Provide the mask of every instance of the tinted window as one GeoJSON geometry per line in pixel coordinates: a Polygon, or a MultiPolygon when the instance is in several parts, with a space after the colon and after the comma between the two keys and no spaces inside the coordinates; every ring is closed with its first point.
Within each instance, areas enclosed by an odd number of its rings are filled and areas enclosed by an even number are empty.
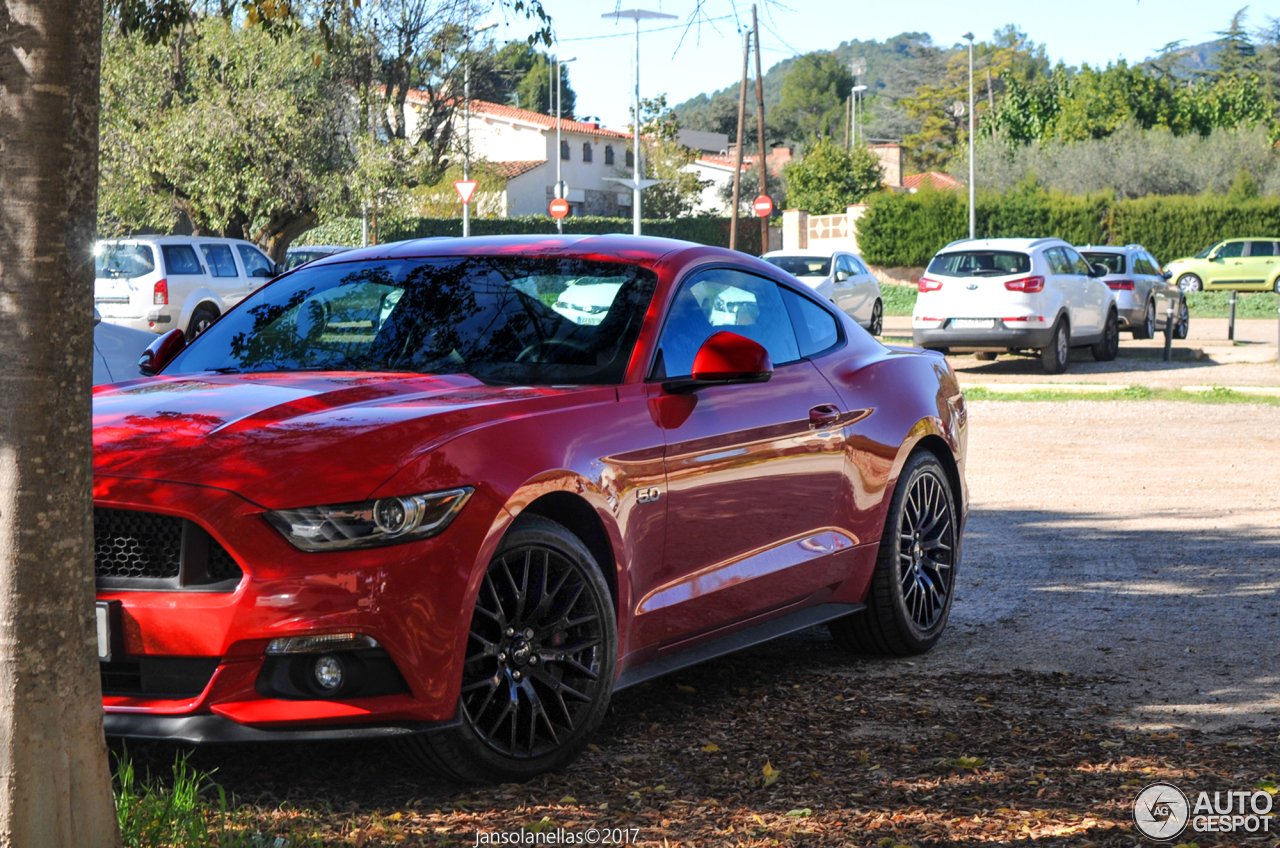
{"type": "Polygon", "coordinates": [[[1151,273],[1155,275],[1161,275],[1161,268],[1159,263],[1151,254],[1147,253],[1144,255],[1151,269],[1151,273]]]}
{"type": "Polygon", "coordinates": [[[1216,254],[1218,258],[1237,258],[1243,256],[1244,242],[1236,241],[1238,242],[1229,242],[1222,245],[1216,254]]]}
{"type": "Polygon", "coordinates": [[[100,278],[128,278],[146,275],[155,270],[155,261],[152,249],[146,245],[137,245],[101,243],[95,248],[95,277],[100,278]]]}
{"type": "MultiPolygon", "coordinates": [[[[1123,254],[1107,252],[1083,252],[1081,256],[1090,264],[1100,264],[1105,266],[1110,274],[1125,274],[1125,258],[1123,254]]],[[[1055,273],[1070,273],[1068,272],[1059,272],[1055,270],[1055,273]]]]}
{"type": "Polygon", "coordinates": [[[781,256],[765,257],[765,261],[797,277],[806,277],[825,278],[830,273],[831,259],[827,257],[781,256]]]}
{"type": "Polygon", "coordinates": [[[235,277],[239,275],[229,246],[224,244],[204,244],[200,246],[212,275],[216,277],[235,277]]]}
{"type": "Polygon", "coordinates": [[[269,278],[275,276],[273,264],[260,252],[255,249],[245,245],[237,245],[247,276],[252,277],[265,277],[269,278]]]}
{"type": "Polygon", "coordinates": [[[691,376],[694,356],[704,341],[714,332],[728,330],[754,340],[766,349],[775,366],[800,359],[796,337],[776,284],[760,277],[728,269],[713,269],[697,273],[683,284],[672,303],[659,342],[659,362],[653,375],[656,380],[691,376]]]}
{"type": "Polygon", "coordinates": [[[1074,249],[1068,248],[1060,248],[1071,265],[1075,273],[1088,276],[1089,272],[1089,267],[1081,257],[1074,249]]]}
{"type": "Polygon", "coordinates": [[[655,278],[650,271],[626,264],[500,257],[399,260],[308,266],[250,295],[237,310],[227,313],[178,357],[167,373],[208,371],[356,371],[467,374],[491,383],[533,384],[620,383],[652,295],[655,278]]]}
{"type": "Polygon", "coordinates": [[[287,271],[329,254],[313,251],[298,251],[290,250],[287,254],[285,262],[285,267],[287,271]]]}
{"type": "Polygon", "coordinates": [[[199,275],[205,273],[192,247],[188,245],[162,245],[161,249],[163,254],[166,273],[173,275],[199,275]]]}
{"type": "Polygon", "coordinates": [[[806,357],[813,356],[830,348],[839,341],[839,333],[837,321],[830,313],[809,299],[782,287],[781,292],[790,313],[792,324],[798,343],[800,355],[806,357]]]}
{"type": "Polygon", "coordinates": [[[1250,241],[1249,254],[1251,257],[1264,256],[1272,256],[1276,255],[1274,242],[1269,241],[1250,241]]]}
{"type": "Polygon", "coordinates": [[[1061,248],[1056,247],[1045,250],[1045,257],[1050,267],[1051,272],[1055,274],[1068,274],[1072,273],[1072,269],[1061,248]]]}
{"type": "Polygon", "coordinates": [[[991,276],[1029,273],[1031,265],[1030,257],[1024,253],[1001,251],[961,251],[936,255],[926,270],[934,274],[963,277],[972,276],[991,276]]]}

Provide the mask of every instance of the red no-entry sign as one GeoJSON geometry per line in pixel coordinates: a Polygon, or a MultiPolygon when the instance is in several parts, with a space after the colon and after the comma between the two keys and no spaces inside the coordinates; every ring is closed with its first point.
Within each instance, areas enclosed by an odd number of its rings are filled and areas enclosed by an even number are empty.
{"type": "Polygon", "coordinates": [[[757,217],[768,217],[771,213],[773,209],[773,203],[770,197],[765,195],[761,195],[756,197],[753,203],[753,208],[757,217]]]}
{"type": "Polygon", "coordinates": [[[475,192],[478,186],[478,181],[472,180],[461,180],[453,182],[455,189],[461,198],[464,204],[470,203],[471,199],[475,192]]]}
{"type": "Polygon", "coordinates": [[[564,198],[557,198],[552,200],[549,207],[550,215],[554,218],[560,219],[566,217],[569,213],[570,209],[569,204],[564,198]]]}

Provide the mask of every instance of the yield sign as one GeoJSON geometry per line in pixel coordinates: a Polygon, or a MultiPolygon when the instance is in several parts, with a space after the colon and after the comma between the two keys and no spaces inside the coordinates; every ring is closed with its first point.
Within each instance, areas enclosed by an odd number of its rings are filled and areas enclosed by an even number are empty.
{"type": "Polygon", "coordinates": [[[478,186],[478,181],[472,180],[461,180],[453,182],[455,189],[460,196],[464,204],[469,204],[478,186]]]}

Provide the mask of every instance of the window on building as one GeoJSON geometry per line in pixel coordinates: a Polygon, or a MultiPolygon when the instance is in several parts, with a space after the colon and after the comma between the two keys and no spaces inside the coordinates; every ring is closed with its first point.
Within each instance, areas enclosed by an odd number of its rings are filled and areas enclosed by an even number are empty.
{"type": "Polygon", "coordinates": [[[625,155],[625,165],[629,168],[634,167],[634,154],[632,150],[628,149],[625,155]]]}
{"type": "Polygon", "coordinates": [[[614,165],[615,162],[613,149],[611,145],[606,145],[604,151],[604,165],[614,165]]]}
{"type": "Polygon", "coordinates": [[[560,155],[562,160],[570,160],[570,145],[568,141],[562,141],[561,146],[560,155]]]}
{"type": "Polygon", "coordinates": [[[592,162],[593,155],[592,144],[589,142],[584,142],[583,145],[582,161],[588,163],[592,162]]]}

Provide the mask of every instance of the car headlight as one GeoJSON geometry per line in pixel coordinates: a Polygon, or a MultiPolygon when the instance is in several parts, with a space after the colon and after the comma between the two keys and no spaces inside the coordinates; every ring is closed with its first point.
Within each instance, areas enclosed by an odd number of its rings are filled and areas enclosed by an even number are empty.
{"type": "Polygon", "coordinates": [[[418,540],[435,535],[445,530],[473,493],[471,486],[434,493],[384,498],[363,502],[269,511],[265,517],[288,541],[300,550],[312,552],[374,547],[418,540]]]}

